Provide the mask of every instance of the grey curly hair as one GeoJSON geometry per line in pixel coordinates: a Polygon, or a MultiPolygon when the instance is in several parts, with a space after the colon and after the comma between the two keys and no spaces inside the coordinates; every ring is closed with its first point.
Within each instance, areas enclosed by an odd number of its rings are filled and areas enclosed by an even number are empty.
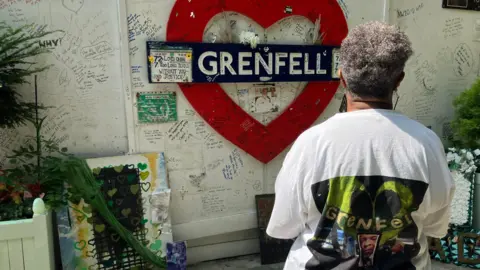
{"type": "Polygon", "coordinates": [[[375,21],[359,25],[352,29],[342,43],[340,50],[340,63],[342,71],[342,75],[345,81],[347,89],[354,97],[363,98],[371,98],[386,99],[396,87],[399,77],[403,71],[407,61],[413,53],[411,43],[406,34],[394,26],[375,21]]]}

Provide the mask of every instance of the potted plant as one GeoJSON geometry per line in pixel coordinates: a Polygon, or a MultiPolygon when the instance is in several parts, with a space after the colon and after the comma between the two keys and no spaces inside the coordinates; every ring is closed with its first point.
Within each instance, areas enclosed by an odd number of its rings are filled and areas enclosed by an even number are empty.
{"type": "MultiPolygon", "coordinates": [[[[44,212],[44,201],[35,198],[45,195],[44,187],[34,180],[46,174],[46,170],[40,170],[39,161],[41,164],[44,151],[38,149],[43,147],[49,151],[54,149],[54,145],[38,136],[41,133],[37,130],[37,136],[29,137],[23,146],[19,149],[15,150],[6,165],[0,168],[0,228],[1,234],[0,241],[6,241],[11,249],[5,265],[5,260],[0,261],[0,268],[19,267],[27,269],[49,269],[53,268],[52,220],[49,212],[44,212]]],[[[27,79],[33,74],[46,70],[49,66],[37,66],[30,59],[35,56],[48,52],[46,48],[39,46],[39,42],[44,37],[52,33],[36,29],[31,24],[13,29],[4,22],[0,22],[0,82],[0,128],[15,128],[32,122],[36,127],[41,120],[38,116],[40,110],[45,109],[37,103],[23,101],[21,95],[16,91],[18,86],[27,83],[27,79]]]]}
{"type": "MultiPolygon", "coordinates": [[[[453,137],[452,140],[454,146],[468,152],[470,151],[476,154],[480,154],[479,145],[480,147],[480,78],[475,81],[471,87],[463,92],[454,100],[453,104],[455,111],[455,116],[452,122],[453,137]]],[[[474,184],[473,217],[473,224],[476,229],[480,229],[480,163],[480,159],[474,159],[473,161],[476,167],[474,173],[476,173],[474,177],[474,184]]]]}
{"type": "MultiPolygon", "coordinates": [[[[55,209],[66,205],[66,199],[64,195],[64,170],[63,165],[64,157],[68,156],[66,147],[60,149],[54,137],[46,139],[42,133],[42,126],[47,117],[39,117],[38,94],[35,75],[35,106],[36,110],[34,119],[26,119],[27,123],[31,123],[35,131],[35,136],[26,136],[25,140],[19,148],[13,150],[13,154],[8,157],[8,162],[9,168],[3,170],[0,180],[6,190],[9,190],[11,201],[15,204],[21,204],[22,201],[31,201],[35,198],[43,198],[49,208],[55,209]]],[[[34,213],[26,211],[24,218],[30,218],[34,213]]],[[[21,217],[15,215],[7,219],[13,219],[21,217]]]]}

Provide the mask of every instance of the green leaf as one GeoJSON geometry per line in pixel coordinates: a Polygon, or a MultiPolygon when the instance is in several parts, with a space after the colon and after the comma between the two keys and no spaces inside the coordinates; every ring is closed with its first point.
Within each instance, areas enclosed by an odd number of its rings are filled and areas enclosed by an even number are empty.
{"type": "Polygon", "coordinates": [[[470,148],[475,149],[479,147],[480,131],[480,78],[469,88],[456,97],[453,103],[455,110],[455,117],[451,124],[453,132],[453,139],[457,147],[464,148],[470,148]]]}
{"type": "Polygon", "coordinates": [[[24,163],[23,167],[26,173],[31,173],[32,171],[32,169],[29,165],[25,164],[24,163]]]}
{"type": "Polygon", "coordinates": [[[11,164],[16,164],[17,162],[17,160],[15,159],[10,159],[9,162],[11,164]]]}

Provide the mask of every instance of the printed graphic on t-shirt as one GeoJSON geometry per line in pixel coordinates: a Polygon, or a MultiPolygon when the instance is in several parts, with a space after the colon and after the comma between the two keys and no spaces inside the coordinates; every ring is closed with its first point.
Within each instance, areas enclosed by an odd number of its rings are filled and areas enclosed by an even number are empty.
{"type": "Polygon", "coordinates": [[[306,269],[380,269],[384,270],[393,269],[415,269],[411,261],[419,252],[420,246],[417,240],[418,230],[411,216],[412,212],[416,211],[423,200],[428,184],[420,181],[380,176],[350,176],[346,177],[337,177],[317,183],[311,186],[312,193],[316,206],[322,215],[313,238],[308,241],[307,245],[314,256],[307,262],[306,269]]]}

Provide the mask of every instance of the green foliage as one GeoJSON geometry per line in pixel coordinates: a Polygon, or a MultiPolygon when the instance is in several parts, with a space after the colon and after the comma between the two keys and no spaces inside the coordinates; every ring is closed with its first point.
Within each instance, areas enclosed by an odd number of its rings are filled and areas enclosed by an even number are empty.
{"type": "Polygon", "coordinates": [[[0,82],[9,85],[28,83],[25,78],[30,76],[33,74],[46,70],[48,66],[32,68],[30,67],[37,63],[27,60],[28,58],[48,52],[49,50],[46,48],[39,46],[39,42],[42,38],[57,31],[37,31],[34,29],[35,25],[27,25],[16,28],[11,27],[4,22],[0,22],[0,40],[2,41],[0,44],[0,82]]]}
{"type": "MultiPolygon", "coordinates": [[[[43,193],[46,204],[51,208],[55,209],[66,205],[68,198],[64,190],[65,176],[66,169],[64,161],[69,155],[66,148],[60,148],[55,137],[47,138],[41,133],[43,124],[47,117],[39,117],[39,109],[36,105],[34,119],[26,119],[26,121],[31,123],[35,129],[35,136],[27,136],[25,140],[18,149],[13,150],[13,154],[8,157],[9,164],[11,168],[5,169],[2,176],[0,176],[0,182],[15,188],[11,192],[17,191],[22,192],[29,191],[35,198],[43,193]]],[[[35,96],[37,101],[38,90],[35,77],[35,96]]]]}
{"type": "Polygon", "coordinates": [[[20,204],[0,204],[0,221],[17,220],[17,219],[30,218],[34,215],[33,214],[32,207],[34,198],[30,198],[30,199],[23,200],[20,204]]]}
{"type": "Polygon", "coordinates": [[[455,99],[453,103],[455,110],[455,117],[452,122],[452,126],[454,135],[454,142],[457,147],[475,149],[479,147],[480,141],[480,79],[478,79],[471,87],[463,92],[455,99]]]}
{"type": "Polygon", "coordinates": [[[21,125],[25,125],[28,119],[33,119],[35,111],[35,104],[33,103],[20,101],[20,95],[14,91],[11,87],[5,86],[0,87],[0,128],[13,128],[21,125]]]}
{"type": "MultiPolygon", "coordinates": [[[[54,139],[46,139],[43,135],[39,135],[40,148],[37,145],[37,138],[32,136],[27,138],[25,142],[17,149],[13,151],[13,155],[9,156],[9,163],[13,168],[5,170],[5,179],[9,185],[18,182],[33,195],[39,195],[35,193],[41,192],[45,194],[44,200],[48,206],[54,209],[67,205],[67,199],[64,193],[64,186],[65,178],[64,174],[66,170],[64,160],[68,155],[65,148],[60,149],[54,139]],[[38,186],[39,192],[33,192],[30,187],[38,186]]],[[[39,131],[42,126],[38,126],[39,131]]]]}
{"type": "Polygon", "coordinates": [[[48,52],[48,49],[39,45],[39,41],[46,36],[58,31],[43,31],[43,28],[35,29],[36,25],[27,25],[16,28],[11,27],[4,22],[0,22],[0,118],[0,128],[13,128],[26,124],[27,120],[33,120],[35,113],[35,104],[21,101],[21,97],[12,86],[27,83],[26,78],[36,73],[46,70],[50,66],[33,67],[36,63],[27,59],[48,52]]]}

